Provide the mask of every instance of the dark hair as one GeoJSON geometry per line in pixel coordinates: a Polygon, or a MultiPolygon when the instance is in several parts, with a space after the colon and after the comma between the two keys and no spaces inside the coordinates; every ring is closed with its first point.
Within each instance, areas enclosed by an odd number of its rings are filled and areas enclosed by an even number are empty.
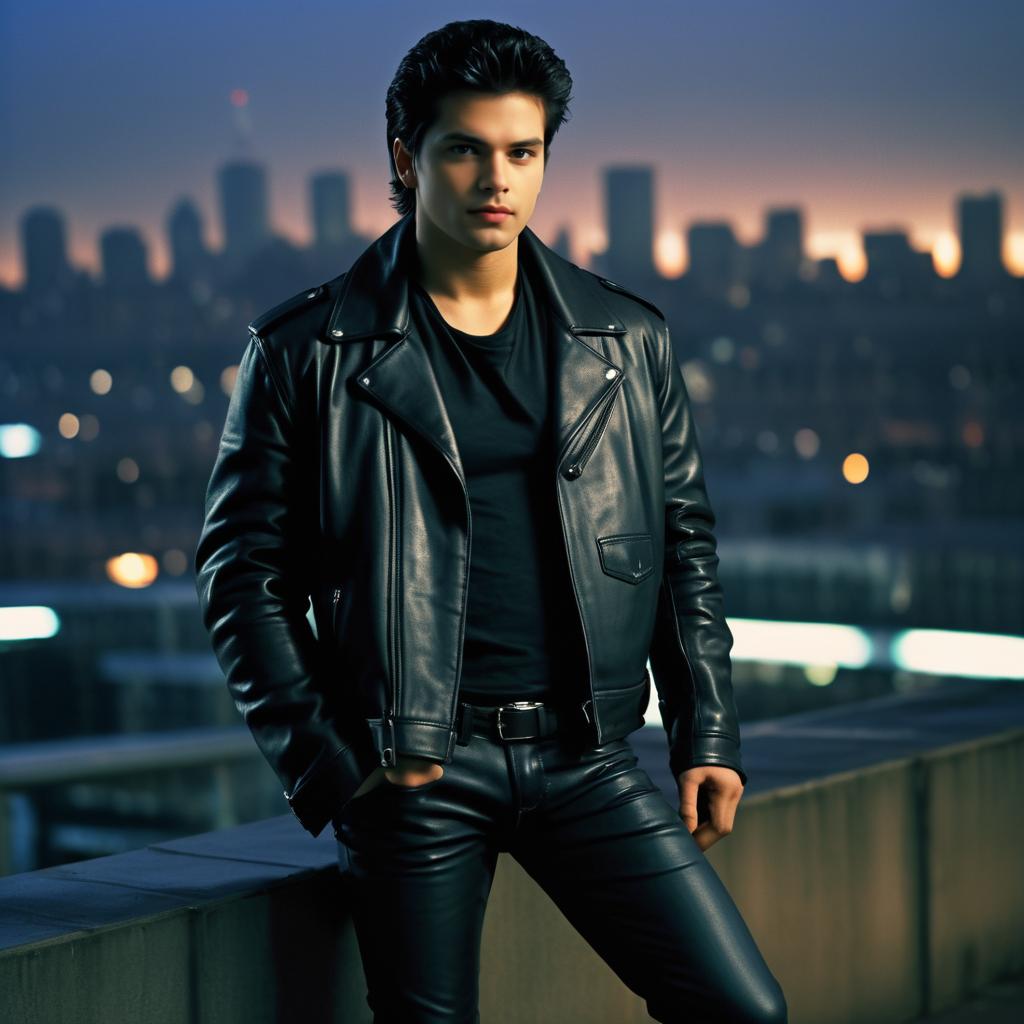
{"type": "Polygon", "coordinates": [[[544,166],[548,163],[551,140],[565,120],[573,80],[564,62],[543,39],[517,27],[487,19],[452,21],[422,37],[403,58],[386,92],[388,150],[391,172],[391,202],[401,216],[415,210],[415,190],[406,187],[398,176],[392,148],[396,136],[416,160],[422,147],[423,136],[438,117],[438,100],[448,93],[467,90],[496,94],[518,91],[541,97],[545,109],[544,166]]]}

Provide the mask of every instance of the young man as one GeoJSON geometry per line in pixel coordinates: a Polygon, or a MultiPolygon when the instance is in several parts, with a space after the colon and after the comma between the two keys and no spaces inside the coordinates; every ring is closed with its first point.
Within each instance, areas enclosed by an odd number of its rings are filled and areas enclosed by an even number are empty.
{"type": "Polygon", "coordinates": [[[202,610],[231,692],[302,824],[315,836],[331,821],[342,852],[375,1022],[477,1021],[479,938],[498,851],[514,855],[658,1021],[785,1021],[786,1003],[736,907],[701,850],[730,831],[744,783],[714,534],[692,415],[665,319],[653,305],[555,255],[527,228],[572,85],[566,66],[541,39],[506,24],[477,20],[450,24],[423,38],[403,60],[388,92],[388,134],[399,222],[373,243],[347,272],[276,307],[251,324],[210,486],[195,566],[202,610]],[[640,726],[650,698],[649,658],[682,802],[677,812],[641,768],[626,736],[640,726]],[[710,810],[699,824],[697,794],[710,810]],[[316,635],[305,616],[311,595],[316,635]]]}

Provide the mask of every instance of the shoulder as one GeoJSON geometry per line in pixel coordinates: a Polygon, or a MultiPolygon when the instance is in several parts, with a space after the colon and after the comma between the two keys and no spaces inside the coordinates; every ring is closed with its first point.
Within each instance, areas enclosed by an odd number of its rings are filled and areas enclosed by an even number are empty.
{"type": "Polygon", "coordinates": [[[248,329],[250,339],[261,352],[280,388],[290,402],[294,401],[304,382],[311,379],[310,369],[315,366],[316,350],[329,316],[333,298],[345,274],[326,283],[309,287],[272,306],[249,322],[248,329]]]}
{"type": "Polygon", "coordinates": [[[271,334],[291,326],[301,329],[310,316],[315,319],[319,311],[323,309],[330,290],[329,283],[306,288],[263,312],[249,322],[248,329],[250,333],[264,340],[271,334]]]}
{"type": "Polygon", "coordinates": [[[598,274],[583,270],[596,280],[603,289],[608,306],[638,338],[642,339],[643,346],[653,380],[664,379],[666,363],[670,353],[669,328],[665,314],[654,302],[617,282],[598,274]]]}
{"type": "Polygon", "coordinates": [[[664,364],[666,351],[669,347],[667,319],[661,309],[651,300],[604,276],[582,268],[577,268],[579,272],[586,275],[602,289],[602,295],[610,311],[620,319],[634,338],[642,341],[644,349],[648,354],[652,368],[664,364]]]}
{"type": "Polygon", "coordinates": [[[655,315],[662,323],[666,322],[666,318],[662,311],[650,299],[646,298],[618,283],[600,275],[593,275],[605,289],[621,296],[632,303],[638,304],[655,315]]]}

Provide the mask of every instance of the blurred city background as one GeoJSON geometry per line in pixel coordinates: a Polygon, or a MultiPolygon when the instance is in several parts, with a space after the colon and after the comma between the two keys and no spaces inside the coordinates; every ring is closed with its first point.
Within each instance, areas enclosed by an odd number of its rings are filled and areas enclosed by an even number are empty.
{"type": "MultiPolygon", "coordinates": [[[[577,83],[572,119],[558,133],[532,227],[555,251],[650,298],[666,313],[695,411],[718,535],[727,612],[735,635],[734,686],[743,724],[903,692],[965,683],[982,688],[1024,678],[1024,201],[1020,5],[728,5],[710,9],[639,4],[626,25],[614,6],[521,4],[493,16],[542,34],[567,61],[577,83]]],[[[0,875],[30,871],[286,813],[282,793],[237,716],[198,616],[191,563],[213,458],[250,318],[297,292],[337,277],[389,223],[383,94],[400,55],[427,30],[467,13],[454,3],[377,22],[365,9],[323,3],[160,7],[46,4],[5,8],[0,72],[5,165],[0,268],[0,875]]],[[[653,705],[647,728],[662,729],[653,705]]]]}
{"type": "MultiPolygon", "coordinates": [[[[1018,471],[1024,424],[1020,392],[1024,371],[1024,174],[1019,131],[993,118],[976,165],[938,178],[913,156],[935,140],[913,137],[885,154],[896,194],[926,177],[934,191],[917,227],[909,218],[879,217],[891,202],[832,172],[858,246],[812,254],[810,225],[836,217],[801,201],[793,184],[764,185],[759,164],[735,168],[735,144],[721,152],[723,171],[761,199],[757,230],[744,241],[713,187],[645,154],[670,136],[684,158],[709,146],[697,127],[663,119],[664,104],[624,60],[617,84],[651,111],[649,148],[634,125],[627,145],[587,91],[592,49],[552,26],[553,44],[575,70],[577,103],[556,140],[533,227],[555,251],[650,297],[666,313],[696,412],[721,547],[721,574],[734,633],[737,700],[745,721],[964,675],[982,680],[1024,673],[1022,650],[988,634],[1019,634],[1024,623],[1024,476],[1018,471]],[[597,200],[577,209],[547,201],[566,182],[562,154],[571,144],[597,200]],[[715,211],[676,223],[661,210],[692,186],[716,198],[715,211]],[[578,238],[596,214],[605,245],[589,253],[578,238]],[[573,121],[583,118],[601,142],[584,148],[573,121]],[[663,273],[674,252],[686,254],[681,273],[663,273]],[[1016,162],[997,159],[1016,134],[1016,162]],[[865,199],[858,211],[844,193],[855,188],[865,199]]],[[[249,319],[300,290],[336,277],[390,223],[382,107],[384,68],[367,84],[339,63],[330,93],[305,97],[319,109],[359,106],[346,89],[367,95],[358,117],[371,123],[372,152],[353,153],[347,137],[305,109],[292,110],[294,135],[282,141],[261,129],[263,97],[295,72],[249,60],[218,76],[239,83],[208,97],[195,132],[219,124],[222,138],[179,161],[205,202],[171,182],[146,190],[125,156],[102,163],[109,138],[145,143],[144,102],[122,97],[122,123],[101,123],[55,166],[30,165],[33,151],[57,158],[67,111],[33,125],[16,108],[37,102],[14,74],[49,42],[60,52],[73,25],[43,28],[43,13],[7,12],[10,46],[4,96],[13,160],[2,227],[8,282],[0,293],[0,483],[0,743],[64,742],[70,774],[56,786],[7,793],[0,869],[9,872],[140,845],[153,837],[271,812],[279,795],[265,777],[218,762],[218,742],[191,754],[192,731],[239,724],[197,613],[191,563],[207,481],[249,319]],[[103,224],[95,209],[114,211],[107,185],[79,180],[81,166],[127,185],[130,208],[141,190],[150,210],[144,227],[125,215],[103,224]],[[70,785],[78,755],[98,748],[125,756],[126,774],[70,785]],[[159,786],[141,775],[145,737],[173,766],[159,786]],[[304,148],[332,152],[335,159],[304,172],[304,148]],[[95,237],[75,246],[82,219],[97,225],[95,237]],[[279,196],[282,164],[295,194],[279,196]]],[[[125,63],[103,69],[95,56],[71,63],[65,85],[102,96],[151,77],[121,51],[125,63]]],[[[168,15],[147,12],[131,29],[60,7],[96,43],[110,29],[118,46],[149,41],[168,15]]],[[[776,115],[779,136],[761,162],[786,164],[807,134],[796,114],[776,115]]],[[[962,56],[963,92],[998,84],[988,53],[962,56]]],[[[177,79],[157,83],[166,105],[193,68],[167,41],[158,58],[177,79]]],[[[920,99],[927,83],[908,80],[896,100],[945,130],[941,116],[920,99]]],[[[842,124],[848,101],[834,112],[853,149],[876,146],[871,123],[842,124]]],[[[962,14],[931,26],[933,47],[954,46],[962,14]]],[[[716,37],[720,16],[668,16],[716,37]]],[[[393,63],[417,33],[385,34],[393,63]]],[[[159,139],[161,159],[174,163],[178,138],[159,139]]],[[[706,102],[731,107],[725,104],[715,84],[702,86],[706,102]]],[[[338,20],[336,41],[347,55],[352,38],[338,20]]],[[[50,64],[50,92],[62,87],[50,64]]]]}

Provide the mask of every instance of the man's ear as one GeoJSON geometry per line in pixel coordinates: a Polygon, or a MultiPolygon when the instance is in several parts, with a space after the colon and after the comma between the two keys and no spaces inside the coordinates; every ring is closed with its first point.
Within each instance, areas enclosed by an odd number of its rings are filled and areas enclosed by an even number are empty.
{"type": "Polygon", "coordinates": [[[416,178],[413,158],[397,135],[393,143],[393,154],[400,178],[407,187],[414,188],[416,183],[416,178]],[[407,161],[406,165],[403,170],[403,161],[407,161]]]}

